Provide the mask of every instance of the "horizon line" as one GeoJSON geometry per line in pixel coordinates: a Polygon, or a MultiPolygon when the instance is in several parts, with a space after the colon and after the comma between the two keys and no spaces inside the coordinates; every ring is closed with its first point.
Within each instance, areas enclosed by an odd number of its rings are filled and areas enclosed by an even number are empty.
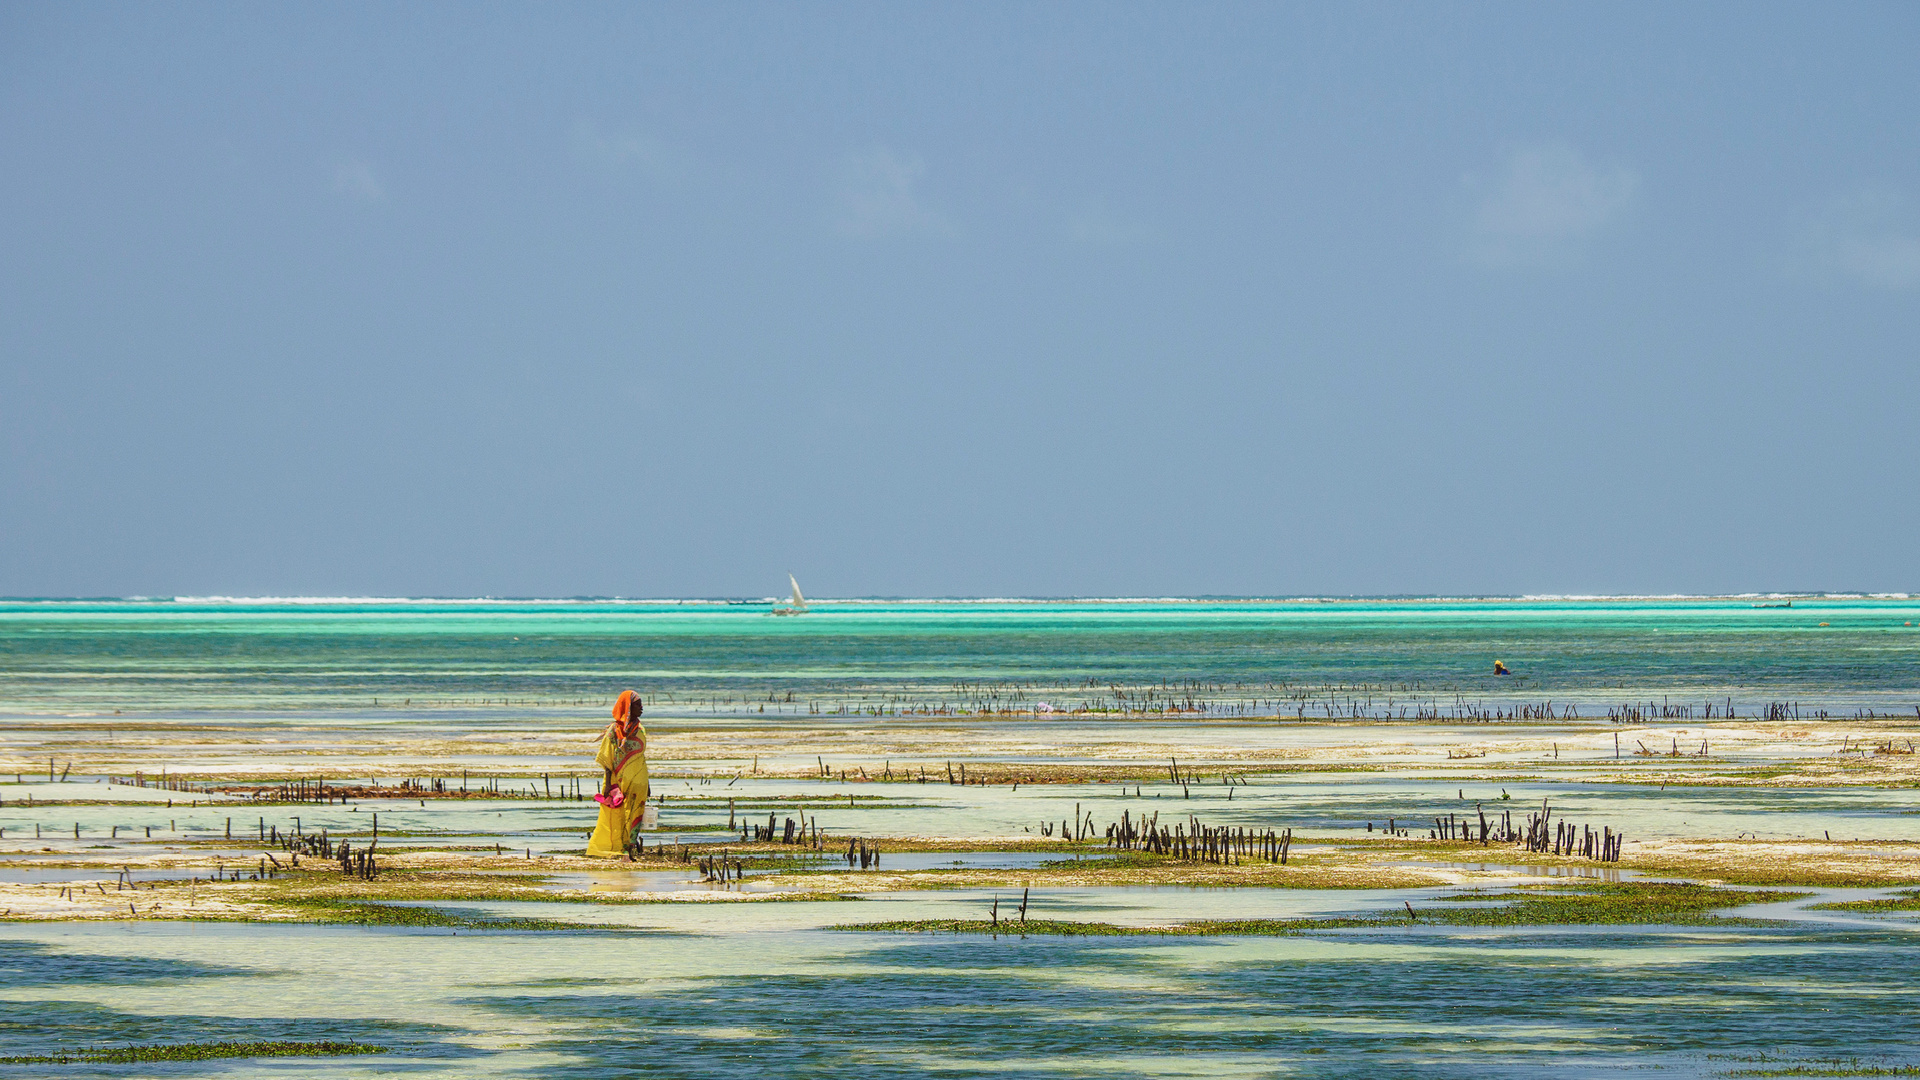
{"type": "MultiPolygon", "coordinates": [[[[1401,593],[1223,594],[1108,596],[1078,594],[1013,596],[926,596],[876,595],[808,598],[808,605],[887,604],[1140,604],[1410,602],[1540,602],[1800,600],[1910,600],[1916,594],[1903,591],[1808,591],[1717,593],[1583,593],[1547,594],[1465,593],[1401,593]]],[[[624,604],[678,606],[740,606],[784,603],[787,598],[771,596],[632,596],[610,595],[537,596],[215,595],[53,596],[0,596],[0,604],[300,605],[305,606],[391,604],[451,605],[474,604],[624,604]]]]}

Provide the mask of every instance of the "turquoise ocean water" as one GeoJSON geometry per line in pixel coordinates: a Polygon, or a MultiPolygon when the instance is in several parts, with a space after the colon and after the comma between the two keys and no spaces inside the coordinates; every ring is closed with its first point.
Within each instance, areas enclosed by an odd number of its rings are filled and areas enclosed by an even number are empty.
{"type": "Polygon", "coordinates": [[[1187,708],[1226,713],[1411,715],[1549,702],[1587,716],[1648,704],[1754,713],[1775,702],[1809,711],[1912,713],[1920,697],[1920,600],[1901,596],[1776,599],[976,602],[834,602],[795,618],[769,618],[767,603],[564,601],[0,601],[0,712],[14,715],[215,710],[323,710],[516,698],[534,706],[608,698],[627,686],[641,687],[656,713],[730,711],[768,704],[795,711],[865,708],[1187,708]],[[1495,658],[1512,667],[1514,678],[1492,676],[1495,658]]]}

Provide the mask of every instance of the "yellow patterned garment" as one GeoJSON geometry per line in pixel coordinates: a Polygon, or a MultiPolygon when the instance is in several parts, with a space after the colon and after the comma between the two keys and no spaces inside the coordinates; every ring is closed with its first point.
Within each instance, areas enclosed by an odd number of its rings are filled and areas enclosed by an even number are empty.
{"type": "Polygon", "coordinates": [[[597,824],[589,841],[587,853],[590,857],[619,858],[626,850],[631,832],[639,823],[650,790],[645,755],[646,731],[637,719],[610,724],[604,733],[595,761],[601,768],[611,771],[614,782],[623,793],[622,805],[615,807],[602,806],[597,824]]]}

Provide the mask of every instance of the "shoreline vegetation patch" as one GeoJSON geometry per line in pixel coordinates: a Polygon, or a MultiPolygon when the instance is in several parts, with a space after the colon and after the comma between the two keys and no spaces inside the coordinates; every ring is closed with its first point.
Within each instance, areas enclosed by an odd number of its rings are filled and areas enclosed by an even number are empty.
{"type": "Polygon", "coordinates": [[[910,920],[843,925],[832,928],[841,931],[1082,936],[1286,936],[1314,931],[1425,926],[1488,927],[1599,925],[1751,926],[1772,922],[1715,915],[1717,909],[1803,898],[1810,893],[1722,889],[1690,883],[1635,883],[1587,885],[1545,893],[1517,891],[1468,892],[1429,901],[1426,906],[1364,916],[1245,920],[1202,920],[1165,926],[1132,927],[1109,923],[1019,919],[1011,905],[1000,905],[1008,916],[985,919],[910,920]]]}
{"type": "Polygon", "coordinates": [[[329,1041],[307,1042],[269,1041],[265,1042],[218,1042],[85,1048],[46,1055],[0,1057],[0,1064],[115,1064],[200,1061],[222,1059],[272,1057],[325,1057],[391,1053],[390,1048],[362,1043],[329,1041]]]}
{"type": "Polygon", "coordinates": [[[576,923],[557,920],[517,917],[490,917],[466,915],[434,907],[308,898],[280,900],[282,906],[312,913],[316,922],[377,926],[439,928],[492,931],[628,931],[634,928],[617,925],[576,923]]]}
{"type": "Polygon", "coordinates": [[[1868,900],[1834,902],[1815,906],[1812,910],[1872,914],[1920,911],[1920,890],[1906,890],[1894,896],[1868,900]]]}
{"type": "Polygon", "coordinates": [[[1809,1077],[1920,1077],[1920,1065],[1892,1065],[1863,1063],[1854,1058],[1843,1061],[1825,1061],[1805,1062],[1729,1070],[1720,1074],[1729,1077],[1773,1078],[1809,1077]]]}

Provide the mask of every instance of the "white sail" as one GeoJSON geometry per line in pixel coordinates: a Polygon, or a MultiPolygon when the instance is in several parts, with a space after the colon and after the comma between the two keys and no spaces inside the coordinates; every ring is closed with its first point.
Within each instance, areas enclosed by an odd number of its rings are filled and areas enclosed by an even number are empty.
{"type": "Polygon", "coordinates": [[[776,602],[768,614],[786,616],[808,613],[808,609],[805,599],[794,576],[790,572],[789,579],[791,587],[791,597],[789,603],[782,605],[776,602]]]}

